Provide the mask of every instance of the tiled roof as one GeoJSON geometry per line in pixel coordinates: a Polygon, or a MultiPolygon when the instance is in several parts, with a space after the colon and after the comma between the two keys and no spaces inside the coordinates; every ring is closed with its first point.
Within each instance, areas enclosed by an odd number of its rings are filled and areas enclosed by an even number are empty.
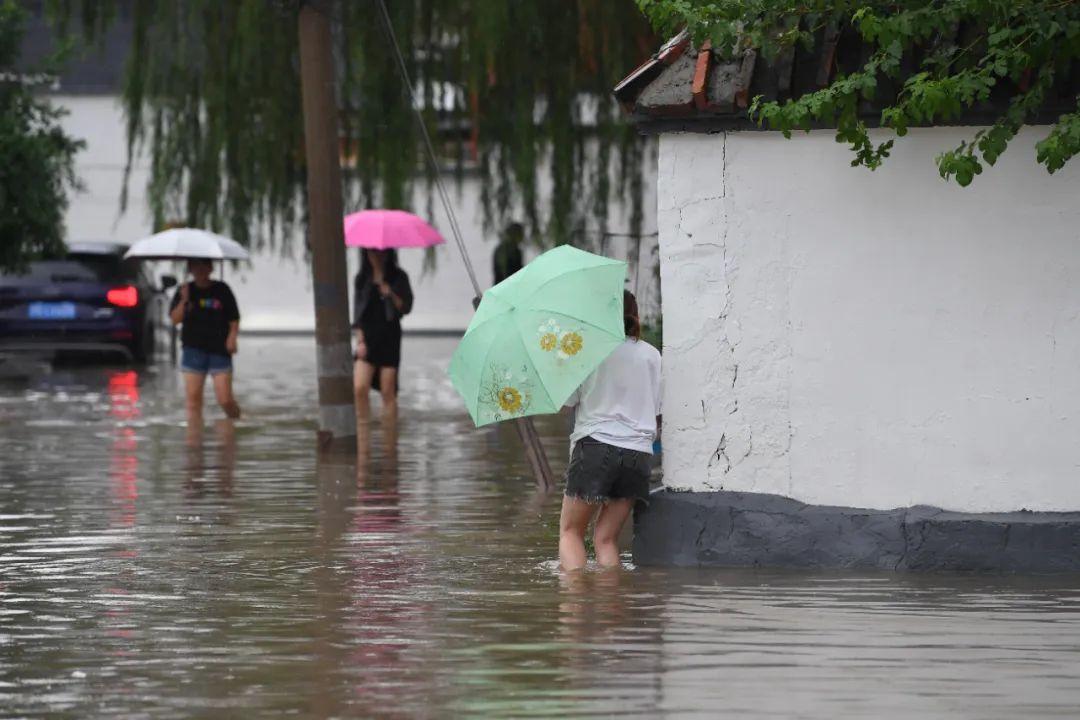
{"type": "MultiPolygon", "coordinates": [[[[687,131],[708,132],[738,129],[762,129],[748,117],[748,109],[755,96],[762,95],[765,99],[784,101],[827,86],[839,72],[851,72],[861,67],[869,54],[856,34],[821,31],[813,51],[793,50],[769,62],[753,50],[733,59],[720,56],[706,43],[700,48],[693,46],[685,32],[671,39],[655,56],[638,68],[615,87],[614,92],[623,109],[643,132],[687,131]]],[[[1062,113],[1075,109],[1077,96],[1080,92],[1080,66],[1079,62],[1070,77],[1058,83],[1042,111],[1032,119],[1033,123],[1054,123],[1062,113]]],[[[1005,86],[990,101],[943,125],[988,125],[999,117],[1012,91],[1005,86]]],[[[869,126],[878,125],[884,100],[895,95],[890,81],[882,81],[877,101],[863,101],[859,111],[869,126]]]]}

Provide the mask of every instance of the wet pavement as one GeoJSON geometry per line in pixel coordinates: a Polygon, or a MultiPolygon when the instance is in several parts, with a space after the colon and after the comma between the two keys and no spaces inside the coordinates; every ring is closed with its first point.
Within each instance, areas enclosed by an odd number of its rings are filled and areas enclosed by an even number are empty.
{"type": "MultiPolygon", "coordinates": [[[[788,718],[1076,717],[1080,703],[1080,579],[800,573],[635,568],[563,579],[554,563],[559,497],[536,495],[510,429],[473,430],[444,373],[453,341],[407,338],[401,418],[396,432],[377,424],[356,452],[318,460],[315,451],[314,351],[310,339],[242,338],[235,385],[246,416],[231,426],[209,407],[205,429],[185,428],[179,375],[167,361],[139,372],[124,367],[34,368],[0,382],[0,714],[4,717],[583,717],[587,716],[788,718]]],[[[565,465],[565,423],[556,417],[539,424],[557,471],[565,465]]]]}

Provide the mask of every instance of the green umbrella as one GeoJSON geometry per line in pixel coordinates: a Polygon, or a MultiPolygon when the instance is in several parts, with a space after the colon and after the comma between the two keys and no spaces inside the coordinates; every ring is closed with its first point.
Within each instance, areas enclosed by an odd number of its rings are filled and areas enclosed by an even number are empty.
{"type": "Polygon", "coordinates": [[[557,412],[584,380],[625,339],[622,306],[626,264],[563,245],[541,255],[518,272],[485,292],[475,315],[450,363],[450,379],[464,400],[476,426],[527,416],[557,412]]]}

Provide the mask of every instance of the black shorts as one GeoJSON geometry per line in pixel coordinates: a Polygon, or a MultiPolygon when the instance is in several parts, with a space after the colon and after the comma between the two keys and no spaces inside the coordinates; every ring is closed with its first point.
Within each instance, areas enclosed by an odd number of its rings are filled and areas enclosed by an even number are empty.
{"type": "Polygon", "coordinates": [[[364,361],[378,368],[399,368],[401,360],[402,332],[400,325],[385,324],[373,326],[362,326],[364,334],[366,350],[364,361]]]}
{"type": "Polygon", "coordinates": [[[578,441],[573,451],[567,473],[565,495],[591,503],[601,503],[615,499],[631,499],[648,502],[652,456],[648,453],[622,448],[604,443],[591,437],[587,437],[578,441]]]}
{"type": "MultiPolygon", "coordinates": [[[[363,360],[377,369],[372,378],[371,387],[375,390],[381,392],[381,369],[386,368],[399,369],[401,360],[402,330],[399,324],[388,324],[364,325],[360,326],[364,333],[366,354],[363,360]]],[[[400,378],[397,379],[395,391],[400,391],[400,378]]],[[[357,355],[354,351],[354,360],[358,360],[357,355]]]]}

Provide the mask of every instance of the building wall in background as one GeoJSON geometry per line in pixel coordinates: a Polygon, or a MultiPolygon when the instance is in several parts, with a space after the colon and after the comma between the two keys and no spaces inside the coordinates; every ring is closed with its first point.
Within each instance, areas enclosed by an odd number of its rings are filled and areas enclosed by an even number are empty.
{"type": "Polygon", "coordinates": [[[1047,129],[1026,128],[996,165],[966,189],[941,181],[932,158],[972,135],[971,128],[913,130],[878,172],[850,168],[850,152],[826,130],[785,140],[776,133],[668,134],[661,137],[658,192],[665,345],[665,484],[678,489],[772,493],[815,504],[886,508],[925,504],[961,511],[1080,510],[1080,166],[1076,162],[1052,177],[1034,162],[1034,144],[1047,129]]]}

